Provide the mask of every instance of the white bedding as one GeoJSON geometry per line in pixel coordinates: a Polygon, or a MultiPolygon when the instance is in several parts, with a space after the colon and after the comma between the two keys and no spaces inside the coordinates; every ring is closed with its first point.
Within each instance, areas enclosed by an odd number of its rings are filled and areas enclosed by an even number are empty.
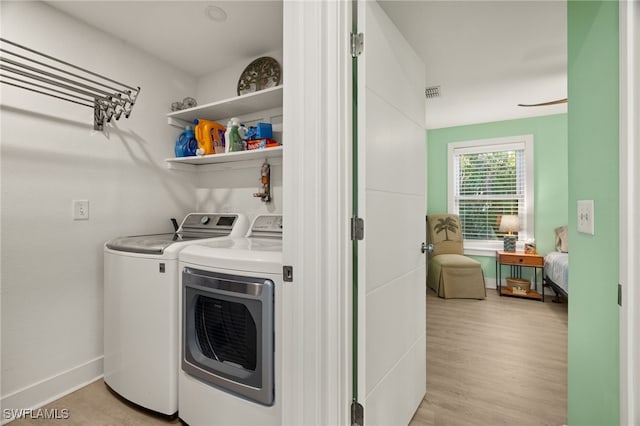
{"type": "Polygon", "coordinates": [[[569,289],[568,282],[568,276],[569,262],[568,253],[556,252],[551,252],[544,257],[544,270],[547,277],[556,284],[562,288],[568,293],[569,289]]]}

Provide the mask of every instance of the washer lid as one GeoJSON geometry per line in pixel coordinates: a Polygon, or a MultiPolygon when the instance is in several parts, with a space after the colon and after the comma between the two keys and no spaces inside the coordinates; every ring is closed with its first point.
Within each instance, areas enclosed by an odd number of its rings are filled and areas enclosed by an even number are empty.
{"type": "Polygon", "coordinates": [[[116,238],[107,242],[106,247],[111,250],[146,254],[159,255],[163,254],[165,249],[175,243],[210,238],[238,235],[242,235],[247,228],[247,221],[245,215],[237,214],[191,213],[185,217],[177,233],[152,234],[135,236],[125,236],[116,238]]]}
{"type": "Polygon", "coordinates": [[[165,248],[178,241],[184,241],[185,239],[178,234],[171,233],[169,234],[156,234],[136,236],[128,236],[116,238],[106,243],[106,247],[112,250],[147,254],[162,254],[165,248]]]}

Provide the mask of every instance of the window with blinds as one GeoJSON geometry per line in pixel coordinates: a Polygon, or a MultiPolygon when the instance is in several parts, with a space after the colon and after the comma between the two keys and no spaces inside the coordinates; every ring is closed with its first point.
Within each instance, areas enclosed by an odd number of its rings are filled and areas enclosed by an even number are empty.
{"type": "Polygon", "coordinates": [[[500,221],[503,215],[519,215],[521,227],[519,232],[514,233],[522,240],[533,234],[532,206],[533,198],[532,160],[531,155],[532,149],[528,149],[527,141],[533,142],[531,136],[480,141],[451,143],[449,147],[450,174],[449,179],[449,210],[460,216],[465,241],[502,241],[504,234],[499,231],[500,221]]]}

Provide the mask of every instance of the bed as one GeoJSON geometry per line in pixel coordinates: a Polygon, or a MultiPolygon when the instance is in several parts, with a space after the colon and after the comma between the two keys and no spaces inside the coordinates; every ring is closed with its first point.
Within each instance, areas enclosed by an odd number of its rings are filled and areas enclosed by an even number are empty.
{"type": "Polygon", "coordinates": [[[544,258],[544,284],[552,288],[556,296],[553,302],[561,302],[560,296],[568,297],[569,289],[569,256],[568,249],[567,226],[556,228],[556,250],[547,254],[544,258]]]}
{"type": "Polygon", "coordinates": [[[553,251],[547,254],[544,258],[544,265],[545,283],[553,289],[556,295],[554,301],[559,302],[560,300],[560,295],[568,296],[569,290],[568,280],[569,258],[568,253],[558,252],[553,251]]]}

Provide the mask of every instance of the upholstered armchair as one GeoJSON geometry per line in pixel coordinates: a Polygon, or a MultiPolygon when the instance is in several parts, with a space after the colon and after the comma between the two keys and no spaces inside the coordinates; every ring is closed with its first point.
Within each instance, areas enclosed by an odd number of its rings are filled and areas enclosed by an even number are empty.
{"type": "Polygon", "coordinates": [[[434,248],[429,257],[427,280],[427,286],[435,291],[440,298],[461,298],[482,299],[486,298],[485,282],[482,268],[480,263],[464,255],[462,229],[458,215],[450,214],[428,215],[427,219],[428,237],[434,248]]]}

